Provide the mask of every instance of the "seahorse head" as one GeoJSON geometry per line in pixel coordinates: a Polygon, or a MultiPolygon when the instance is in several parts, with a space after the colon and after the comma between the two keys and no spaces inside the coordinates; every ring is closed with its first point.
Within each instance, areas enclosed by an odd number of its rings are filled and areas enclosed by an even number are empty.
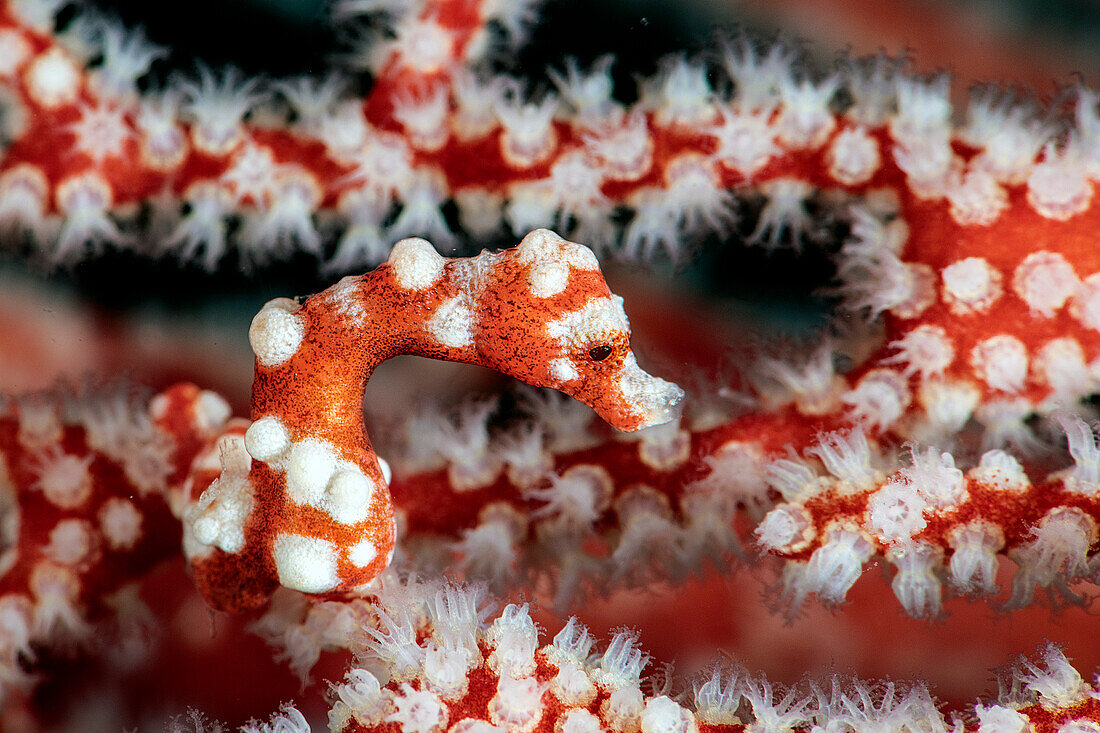
{"type": "Polygon", "coordinates": [[[630,329],[621,298],[610,293],[593,252],[585,246],[567,241],[545,228],[530,232],[517,246],[495,262],[480,297],[478,347],[486,365],[533,385],[555,388],[591,406],[606,421],[619,430],[636,430],[678,418],[684,393],[677,385],[646,373],[639,366],[630,347],[630,329]]]}

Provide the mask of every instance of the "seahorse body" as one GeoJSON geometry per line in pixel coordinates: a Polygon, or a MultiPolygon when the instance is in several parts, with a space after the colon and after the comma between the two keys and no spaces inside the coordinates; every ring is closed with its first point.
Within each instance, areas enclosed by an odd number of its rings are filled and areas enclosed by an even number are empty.
{"type": "Polygon", "coordinates": [[[586,403],[615,428],[630,431],[675,419],[684,393],[678,387],[642,371],[629,347],[629,326],[620,298],[611,294],[592,251],[546,230],[535,230],[513,249],[465,258],[443,258],[422,238],[397,242],[387,262],[369,274],[349,277],[300,303],[283,297],[267,303],[254,319],[249,334],[256,359],[250,426],[233,428],[220,440],[220,475],[210,466],[194,474],[191,495],[198,498],[185,510],[185,550],[205,597],[217,609],[240,609],[261,605],[279,585],[316,595],[345,592],[369,582],[389,564],[395,544],[394,514],[385,479],[364,427],[361,407],[364,387],[376,365],[395,355],[409,354],[487,366],[535,386],[556,388],[586,403]]]}

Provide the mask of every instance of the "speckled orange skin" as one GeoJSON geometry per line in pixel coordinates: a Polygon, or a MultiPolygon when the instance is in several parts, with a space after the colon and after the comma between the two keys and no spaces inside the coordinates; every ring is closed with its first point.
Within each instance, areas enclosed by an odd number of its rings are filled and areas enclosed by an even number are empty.
{"type": "MultiPolygon", "coordinates": [[[[587,358],[588,342],[565,345],[547,336],[547,324],[593,299],[612,297],[600,270],[571,269],[565,290],[548,298],[533,297],[528,277],[532,264],[520,261],[514,249],[503,252],[486,252],[474,258],[449,258],[436,285],[418,292],[400,287],[389,264],[305,299],[298,314],[305,325],[305,336],[295,355],[275,368],[256,362],[251,407],[252,420],[276,414],[286,426],[293,442],[309,438],[325,440],[337,446],[340,458],[353,462],[383,487],[382,473],[364,426],[361,408],[365,386],[376,366],[390,357],[405,354],[487,366],[534,386],[559,388],[590,406],[618,430],[635,430],[644,425],[644,417],[632,412],[618,388],[618,374],[629,351],[629,332],[615,332],[600,342],[612,346],[612,355],[598,363],[587,358]],[[457,296],[468,296],[478,320],[471,345],[450,348],[437,342],[425,325],[440,303],[457,296]],[[566,385],[553,377],[548,366],[552,359],[572,356],[581,378],[566,385]],[[361,308],[361,318],[349,317],[349,310],[361,308]]],[[[352,525],[341,525],[323,511],[292,503],[287,497],[285,475],[253,459],[250,476],[255,492],[255,508],[246,527],[246,548],[235,555],[216,550],[213,555],[192,561],[197,581],[208,602],[217,609],[241,610],[262,605],[279,584],[271,554],[273,539],[280,531],[323,539],[345,549],[368,536],[379,550],[376,560],[362,569],[339,557],[340,585],[324,596],[347,592],[375,578],[388,564],[395,542],[394,511],[388,491],[375,491],[368,520],[352,525]]]]}

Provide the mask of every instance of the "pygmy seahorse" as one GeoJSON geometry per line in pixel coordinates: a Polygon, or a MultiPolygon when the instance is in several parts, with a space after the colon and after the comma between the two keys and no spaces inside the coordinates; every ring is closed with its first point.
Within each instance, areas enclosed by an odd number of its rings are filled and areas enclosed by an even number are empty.
{"type": "Polygon", "coordinates": [[[393,507],[380,465],[363,426],[362,403],[365,384],[378,364],[394,355],[409,354],[487,366],[534,386],[556,388],[592,407],[603,419],[619,430],[632,431],[677,418],[684,393],[678,386],[642,371],[629,347],[629,326],[621,298],[610,292],[592,250],[542,229],[531,232],[513,249],[465,258],[444,258],[424,239],[406,239],[395,244],[388,261],[369,274],[349,277],[302,302],[280,297],[266,304],[252,322],[248,338],[256,355],[250,426],[231,429],[220,441],[220,474],[194,475],[190,504],[184,511],[184,548],[205,598],[215,608],[231,610],[259,606],[280,586],[312,594],[349,592],[376,577],[392,560],[396,532],[393,507]]]}

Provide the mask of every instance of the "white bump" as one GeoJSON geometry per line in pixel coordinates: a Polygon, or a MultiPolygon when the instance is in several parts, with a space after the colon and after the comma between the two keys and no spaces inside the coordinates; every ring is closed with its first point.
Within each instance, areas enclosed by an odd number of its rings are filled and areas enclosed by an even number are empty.
{"type": "Polygon", "coordinates": [[[1081,282],[1070,304],[1070,314],[1083,325],[1096,331],[1100,331],[1100,272],[1090,275],[1081,282]]]}
{"type": "Polygon", "coordinates": [[[552,359],[549,365],[549,370],[552,377],[562,383],[570,382],[579,378],[579,374],[570,360],[565,358],[552,359]]]}
{"type": "Polygon", "coordinates": [[[980,342],[971,351],[970,360],[976,374],[992,388],[1007,392],[1018,392],[1023,388],[1028,370],[1028,359],[1026,347],[1020,340],[1008,335],[1002,334],[980,342]]]}
{"type": "Polygon", "coordinates": [[[81,73],[70,56],[59,48],[52,48],[36,58],[25,73],[24,78],[29,95],[33,101],[47,108],[53,108],[76,101],[80,85],[81,73]]]}
{"type": "Polygon", "coordinates": [[[196,425],[205,432],[219,432],[232,415],[232,410],[229,404],[221,395],[209,390],[202,390],[199,395],[194,405],[196,425]]]}
{"type": "Polygon", "coordinates": [[[118,497],[113,497],[104,503],[98,514],[100,529],[109,547],[113,550],[127,550],[132,548],[141,537],[143,517],[131,501],[118,497]]]}
{"type": "Polygon", "coordinates": [[[1027,303],[1032,314],[1050,319],[1078,289],[1079,282],[1072,266],[1061,254],[1045,251],[1030,253],[1016,269],[1013,278],[1013,288],[1019,297],[1027,303]]]}
{"type": "Polygon", "coordinates": [[[828,171],[835,180],[847,185],[857,185],[868,181],[881,166],[881,157],[877,140],[862,127],[842,130],[835,138],[827,154],[828,171]]]}
{"type": "Polygon", "coordinates": [[[218,441],[222,474],[202,492],[197,503],[188,509],[184,516],[184,550],[188,557],[200,556],[209,552],[208,547],[215,547],[229,553],[239,553],[245,546],[245,527],[253,507],[253,488],[248,476],[251,460],[244,444],[245,440],[238,435],[225,435],[218,441]]]}
{"type": "Polygon", "coordinates": [[[433,247],[428,241],[418,238],[408,238],[395,243],[388,258],[388,263],[399,286],[408,290],[424,290],[436,284],[442,276],[446,260],[433,247]]]}
{"type": "Polygon", "coordinates": [[[340,471],[332,478],[327,490],[325,506],[331,516],[337,521],[343,524],[354,524],[367,518],[369,506],[375,490],[374,482],[358,470],[353,469],[340,471]]]}
{"type": "Polygon", "coordinates": [[[291,446],[287,463],[286,485],[288,497],[297,504],[317,507],[321,506],[327,485],[336,468],[336,456],[332,445],[324,441],[313,439],[306,439],[291,446]]]}
{"type": "Polygon", "coordinates": [[[83,504],[93,492],[93,482],[89,467],[92,462],[92,456],[80,457],[55,451],[43,454],[39,459],[40,468],[37,479],[31,487],[40,490],[51,503],[62,509],[73,509],[83,504]]]}
{"type": "Polygon", "coordinates": [[[77,565],[89,559],[94,549],[93,529],[88,521],[80,519],[65,519],[57,523],[50,533],[49,542],[43,552],[54,561],[63,565],[77,565]]]}
{"type": "Polygon", "coordinates": [[[361,568],[369,565],[374,561],[377,556],[377,550],[373,543],[368,539],[364,539],[351,547],[348,552],[348,559],[354,565],[361,568]]]}
{"type": "Polygon", "coordinates": [[[281,365],[295,354],[300,346],[305,334],[304,324],[296,314],[299,309],[297,302],[287,298],[277,298],[267,303],[254,318],[249,329],[249,341],[254,352],[261,364],[271,367],[281,365]]]}
{"type": "Polygon", "coordinates": [[[950,205],[949,212],[954,220],[961,225],[989,226],[994,223],[1008,205],[1008,194],[992,175],[982,170],[969,170],[959,178],[952,181],[945,192],[950,205]]]}
{"type": "Polygon", "coordinates": [[[597,343],[618,334],[628,332],[629,324],[622,306],[622,299],[616,296],[611,297],[593,297],[582,307],[564,314],[558,319],[547,323],[547,334],[562,343],[574,343],[579,345],[589,342],[597,343]]]}
{"type": "Polygon", "coordinates": [[[586,246],[566,240],[557,234],[547,229],[536,229],[527,234],[516,247],[517,261],[522,264],[547,263],[559,263],[582,270],[598,270],[599,264],[594,253],[586,246]]]}
{"type": "Polygon", "coordinates": [[[434,339],[444,346],[452,348],[458,348],[468,346],[473,343],[475,328],[476,317],[474,313],[465,302],[464,296],[457,296],[443,302],[438,306],[426,325],[427,329],[434,339]]]}
{"type": "Polygon", "coordinates": [[[0,77],[10,77],[14,75],[19,67],[23,65],[30,56],[33,51],[29,43],[19,31],[10,28],[0,29],[0,77]]]}
{"type": "Polygon", "coordinates": [[[570,269],[567,264],[559,262],[541,263],[532,266],[529,272],[529,281],[532,295],[539,298],[548,298],[563,292],[567,285],[570,269]]]}
{"type": "Polygon", "coordinates": [[[273,546],[274,561],[280,583],[285,587],[307,593],[320,593],[333,589],[339,582],[334,544],[324,540],[291,534],[280,534],[275,539],[273,546]]]}
{"type": "Polygon", "coordinates": [[[254,459],[264,462],[270,462],[281,458],[289,446],[290,442],[290,437],[286,428],[277,416],[269,415],[257,420],[250,425],[245,434],[245,444],[248,452],[254,459]]]}
{"type": "Polygon", "coordinates": [[[943,283],[943,297],[953,314],[960,315],[986,311],[1002,294],[1001,273],[992,267],[984,258],[970,257],[953,263],[942,270],[941,275],[943,283]]]}
{"type": "Polygon", "coordinates": [[[812,517],[807,510],[797,504],[779,504],[766,515],[756,528],[754,532],[761,547],[771,551],[786,552],[798,551],[806,547],[816,534],[812,517]]]}

